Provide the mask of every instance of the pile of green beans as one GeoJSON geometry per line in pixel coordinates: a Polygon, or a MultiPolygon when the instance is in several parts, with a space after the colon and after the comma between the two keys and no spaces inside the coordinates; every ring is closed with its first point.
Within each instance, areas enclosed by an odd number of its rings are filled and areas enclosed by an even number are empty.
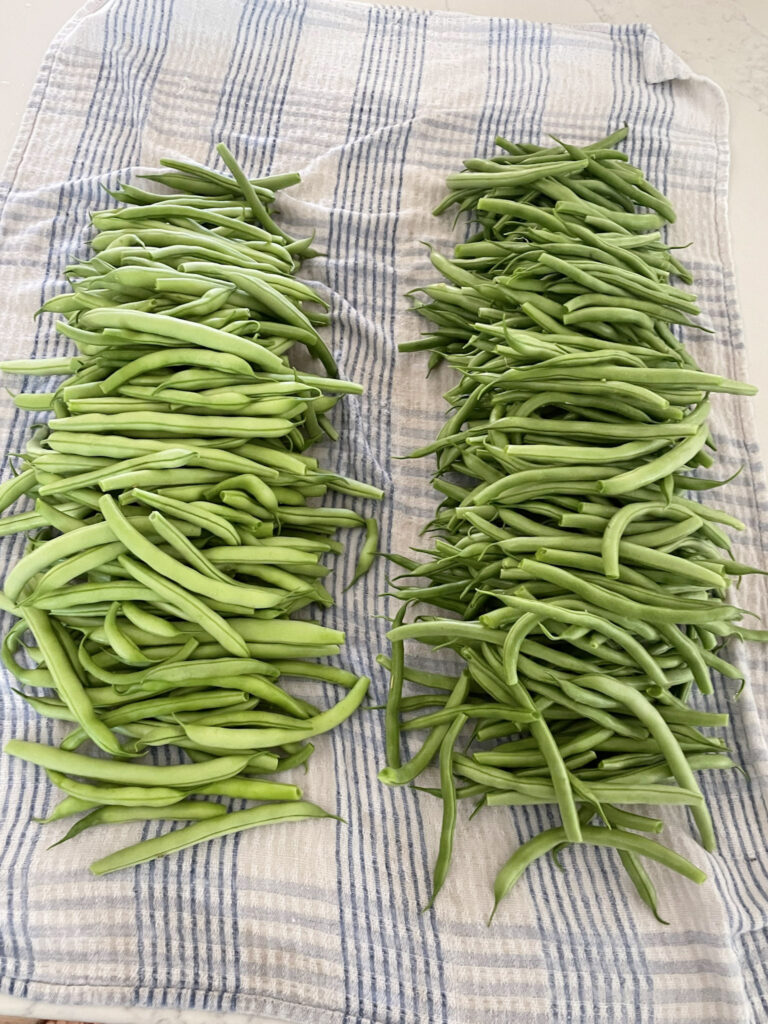
{"type": "Polygon", "coordinates": [[[390,555],[403,572],[393,582],[393,592],[402,602],[390,633],[391,656],[379,658],[392,674],[386,712],[387,763],[379,778],[389,785],[412,784],[435,760],[440,784],[420,787],[443,799],[444,811],[432,900],[447,877],[460,798],[476,799],[478,812],[493,806],[558,805],[561,824],[521,845],[499,872],[495,886],[496,907],[533,859],[569,843],[614,847],[641,898],[658,918],[656,893],[641,858],[652,858],[700,883],[705,873],[666,847],[640,834],[661,832],[662,821],[627,808],[645,804],[689,806],[705,851],[715,849],[715,835],[696,772],[734,767],[724,740],[702,729],[726,726],[729,716],[696,709],[691,696],[712,693],[712,669],[731,680],[742,675],[720,652],[730,638],[766,640],[768,635],[739,626],[743,612],[725,599],[730,581],[753,569],[734,560],[724,527],[744,528],[733,516],[684,494],[704,491],[722,482],[691,472],[711,467],[710,394],[752,395],[756,388],[701,370],[673,330],[673,325],[695,326],[695,297],[672,282],[692,280],[662,238],[661,229],[675,218],[669,202],[617,148],[627,129],[583,148],[558,142],[550,149],[498,139],[503,155],[470,161],[448,180],[450,192],[435,213],[454,207],[471,213],[479,230],[448,259],[434,251],[430,259],[445,280],[419,290],[416,308],[432,327],[421,339],[400,345],[402,351],[430,350],[430,370],[444,362],[460,376],[446,394],[450,415],[434,442],[411,455],[437,455],[433,484],[442,497],[422,560],[390,555]],[[452,649],[462,660],[455,676],[406,665],[405,641],[452,649]],[[413,729],[427,732],[420,749],[403,764],[399,734],[413,729]],[[406,609],[421,601],[451,616],[425,612],[406,623],[406,609]],[[404,697],[405,680],[419,689],[404,697]]]}
{"type": "Polygon", "coordinates": [[[371,567],[379,543],[376,522],[350,510],[314,502],[332,491],[361,499],[381,499],[380,489],[327,471],[307,451],[317,440],[338,438],[328,414],[345,394],[360,394],[359,385],[342,380],[317,328],[328,322],[327,302],[294,274],[313,253],[310,239],[290,238],[272,219],[276,191],[300,181],[296,173],[250,180],[225,146],[217,147],[230,175],[176,159],[163,161],[167,170],[147,177],[165,187],[163,194],[126,183],[112,194],[120,205],[92,214],[94,257],[67,268],[70,290],[45,303],[41,311],[65,315],[55,329],[77,349],[73,356],[0,363],[7,373],[66,376],[52,391],[25,390],[14,397],[18,407],[51,415],[35,425],[25,451],[15,457],[14,476],[0,487],[0,513],[24,498],[34,503],[0,517],[0,535],[27,534],[26,551],[5,579],[2,608],[18,618],[2,642],[2,662],[21,683],[18,692],[39,714],[71,724],[58,747],[12,739],[5,751],[42,767],[65,795],[46,821],[84,813],[63,839],[101,824],[161,819],[195,823],[103,858],[91,866],[96,875],[119,869],[222,834],[275,821],[330,816],[303,799],[298,785],[264,778],[306,764],[314,749],[310,739],[335,727],[362,703],[369,680],[313,659],[339,654],[345,633],[291,614],[310,605],[330,606],[323,555],[344,550],[332,535],[340,528],[366,528],[355,580],[371,567]],[[337,685],[348,692],[326,711],[282,686],[290,678],[337,685]],[[322,375],[296,368],[287,358],[297,344],[322,365],[322,375]],[[176,753],[161,766],[135,760],[158,746],[176,753]],[[259,806],[230,810],[230,800],[257,801],[259,806]]]}

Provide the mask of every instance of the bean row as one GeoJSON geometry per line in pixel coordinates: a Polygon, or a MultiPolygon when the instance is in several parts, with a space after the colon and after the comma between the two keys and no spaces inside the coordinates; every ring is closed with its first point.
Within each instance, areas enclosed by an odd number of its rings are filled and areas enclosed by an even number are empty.
{"type": "Polygon", "coordinates": [[[702,330],[694,297],[673,283],[692,279],[662,239],[661,227],[675,215],[669,203],[617,149],[627,129],[590,146],[537,147],[498,140],[503,155],[465,161],[465,170],[448,178],[449,194],[436,210],[469,211],[478,230],[448,258],[431,250],[431,263],[444,279],[413,293],[414,307],[429,323],[429,333],[400,346],[404,352],[428,350],[430,371],[443,364],[456,374],[446,393],[450,412],[436,439],[409,457],[435,456],[434,486],[442,499],[417,560],[393,554],[392,594],[402,602],[390,629],[391,657],[380,659],[392,676],[385,716],[387,764],[379,778],[390,785],[413,783],[437,758],[440,786],[418,786],[443,799],[443,825],[433,879],[433,900],[448,874],[459,799],[475,798],[477,812],[496,806],[556,805],[562,823],[524,843],[500,870],[495,887],[496,908],[533,860],[570,842],[616,848],[638,895],[658,917],[655,889],[638,858],[650,857],[700,883],[705,875],[677,853],[635,832],[663,827],[625,808],[642,803],[689,806],[704,850],[714,851],[716,834],[696,775],[734,766],[724,741],[701,730],[728,725],[728,717],[703,710],[694,697],[713,693],[712,670],[729,679],[743,678],[722,649],[732,638],[768,639],[738,625],[744,612],[726,599],[730,582],[753,569],[734,561],[725,527],[744,528],[732,515],[683,494],[723,483],[701,474],[711,466],[710,395],[753,395],[755,388],[700,369],[680,339],[680,328],[702,330]],[[427,738],[406,764],[400,761],[400,735],[424,730],[427,738]],[[452,651],[458,665],[439,674],[430,663],[452,651]],[[413,641],[433,650],[410,666],[413,641]],[[428,606],[407,622],[405,611],[415,604],[428,606]]]}
{"type": "Polygon", "coordinates": [[[76,354],[2,363],[6,373],[64,376],[49,392],[23,391],[14,397],[18,407],[43,416],[0,493],[0,512],[24,500],[35,504],[0,518],[0,534],[26,533],[26,551],[5,578],[3,608],[18,618],[2,642],[2,662],[19,681],[18,693],[40,714],[59,721],[56,746],[11,739],[5,751],[40,767],[65,796],[46,821],[84,814],[61,838],[89,844],[90,828],[127,821],[186,820],[194,823],[98,860],[91,869],[101,875],[221,835],[262,824],[328,816],[293,783],[264,778],[306,765],[314,749],[311,739],[335,727],[360,707],[369,679],[310,660],[340,653],[344,632],[310,619],[291,619],[292,612],[332,604],[322,557],[345,550],[333,536],[338,528],[365,529],[354,583],[371,567],[379,547],[376,520],[357,511],[360,503],[383,496],[379,487],[331,472],[308,451],[314,443],[338,437],[330,417],[341,398],[361,394],[360,385],[342,379],[319,331],[328,321],[328,303],[314,287],[294,276],[313,253],[310,239],[293,239],[274,220],[276,191],[299,182],[296,174],[251,180],[223,144],[218,149],[229,174],[174,159],[150,178],[165,190],[150,191],[128,183],[111,194],[119,205],[93,213],[92,257],[67,268],[68,290],[45,303],[40,313],[63,315],[55,329],[76,354]],[[319,694],[326,683],[344,688],[342,699],[328,707],[319,694]],[[356,509],[337,507],[326,501],[334,492],[355,500],[356,509]],[[309,359],[320,362],[320,375],[303,368],[309,359]],[[293,364],[295,346],[307,352],[293,364]]]}

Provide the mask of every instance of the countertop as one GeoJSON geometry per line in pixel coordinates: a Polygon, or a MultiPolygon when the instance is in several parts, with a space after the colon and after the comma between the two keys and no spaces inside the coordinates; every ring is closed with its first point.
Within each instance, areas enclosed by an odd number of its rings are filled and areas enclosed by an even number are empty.
{"type": "MultiPolygon", "coordinates": [[[[768,251],[762,242],[768,229],[768,189],[764,189],[764,170],[768,163],[768,4],[763,0],[515,0],[413,0],[411,7],[460,11],[478,15],[570,23],[589,22],[649,22],[665,43],[677,52],[695,72],[711,78],[724,89],[731,111],[731,140],[730,221],[736,273],[752,382],[768,394],[768,347],[762,343],[762,294],[768,272],[768,251]]],[[[54,34],[81,5],[80,0],[2,0],[0,7],[0,163],[4,163],[12,145],[40,62],[54,34]]],[[[220,1019],[219,1015],[195,1012],[94,1010],[48,1006],[0,996],[0,1011],[23,1015],[23,1019],[98,1021],[103,1024],[202,1024],[220,1019]]],[[[752,404],[762,450],[768,450],[768,402],[759,396],[752,404]]],[[[279,1024],[271,1021],[227,1014],[227,1024],[279,1024]]],[[[0,1017],[0,1024],[12,1024],[18,1018],[0,1017]]]]}

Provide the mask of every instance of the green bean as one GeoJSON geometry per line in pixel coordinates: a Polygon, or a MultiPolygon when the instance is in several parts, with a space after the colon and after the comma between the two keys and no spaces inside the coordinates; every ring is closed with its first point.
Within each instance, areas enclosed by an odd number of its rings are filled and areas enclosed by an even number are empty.
{"type": "Polygon", "coordinates": [[[635,854],[627,850],[618,850],[619,857],[637,892],[641,899],[651,910],[656,920],[663,924],[669,924],[660,915],[658,911],[656,890],[653,881],[635,854]]]}
{"type": "MultiPolygon", "coordinates": [[[[212,690],[201,690],[193,693],[164,695],[153,699],[146,699],[131,703],[126,703],[103,716],[104,725],[114,728],[127,723],[149,719],[166,715],[177,715],[187,710],[204,709],[241,704],[245,701],[245,694],[240,691],[218,693],[212,690]]],[[[66,735],[60,745],[61,749],[74,751],[87,739],[87,735],[81,727],[66,735]]]]}
{"type": "MultiPolygon", "coordinates": [[[[540,614],[542,618],[549,618],[570,625],[582,625],[586,627],[593,628],[619,645],[626,651],[632,661],[644,669],[660,686],[664,686],[666,681],[663,673],[658,665],[639,642],[624,628],[620,625],[598,617],[590,612],[563,607],[559,603],[547,602],[543,608],[536,602],[529,601],[524,598],[504,596],[504,604],[523,612],[540,614]]],[[[485,621],[499,621],[499,611],[483,617],[485,621]]]]}
{"type": "MultiPolygon", "coordinates": [[[[610,829],[588,826],[583,829],[584,841],[596,845],[622,850],[658,861],[687,878],[700,884],[706,880],[706,875],[686,859],[652,840],[616,828],[610,829]]],[[[495,902],[491,920],[495,914],[501,901],[533,861],[567,840],[564,828],[554,828],[541,833],[519,847],[498,873],[494,886],[495,902]]]]}
{"type": "Polygon", "coordinates": [[[202,437],[232,436],[245,438],[258,434],[267,437],[281,437],[289,433],[293,423],[289,420],[278,417],[218,416],[171,413],[153,411],[149,413],[121,412],[106,414],[88,413],[62,418],[53,418],[48,421],[50,428],[55,431],[61,429],[69,432],[84,432],[93,433],[115,431],[129,434],[136,432],[182,437],[196,433],[202,437]]]}
{"type": "Polygon", "coordinates": [[[122,756],[122,749],[110,730],[103,724],[95,713],[84,686],[66,651],[62,647],[60,641],[47,616],[43,611],[27,607],[24,611],[24,620],[34,635],[53,677],[58,694],[67,705],[77,721],[88,735],[102,750],[113,755],[122,756]]]}
{"type": "MultiPolygon", "coordinates": [[[[635,785],[615,784],[608,782],[595,782],[589,784],[593,797],[601,802],[620,803],[626,805],[639,805],[654,804],[676,806],[696,806],[702,803],[700,795],[682,787],[649,783],[641,780],[635,785]]],[[[530,798],[541,804],[557,804],[554,789],[548,783],[522,778],[518,776],[513,782],[509,782],[510,788],[513,784],[515,789],[501,790],[487,793],[486,806],[517,806],[521,796],[530,798]]],[[[485,778],[484,774],[470,766],[463,766],[460,773],[468,777],[485,778]]]]}
{"type": "MultiPolygon", "coordinates": [[[[441,725],[433,728],[430,734],[420,749],[408,762],[398,767],[387,766],[379,771],[378,776],[379,780],[388,785],[403,785],[413,781],[432,761],[438,751],[448,729],[449,725],[441,725]]],[[[469,675],[465,671],[460,677],[446,704],[446,709],[460,706],[465,700],[469,687],[469,675]]]]}
{"type": "MultiPolygon", "coordinates": [[[[80,553],[87,549],[100,545],[111,544],[116,540],[111,530],[105,522],[86,525],[48,541],[23,556],[6,577],[5,593],[12,601],[18,599],[31,579],[58,561],[80,553]]],[[[153,526],[145,519],[136,517],[132,523],[133,527],[140,532],[151,532],[153,526]]],[[[192,524],[193,533],[195,528],[192,524]]]]}
{"type": "Polygon", "coordinates": [[[604,806],[604,811],[608,820],[609,824],[620,828],[659,833],[663,830],[663,824],[661,820],[609,806],[604,806]]]}
{"type": "Polygon", "coordinates": [[[185,347],[180,347],[146,353],[126,363],[98,384],[103,395],[111,395],[132,379],[164,367],[176,365],[189,366],[199,366],[207,371],[213,370],[245,377],[251,376],[253,372],[250,363],[240,355],[185,347]]]}
{"type": "Polygon", "coordinates": [[[700,610],[670,607],[661,609],[629,599],[623,598],[573,574],[555,567],[523,559],[519,567],[525,571],[531,571],[534,576],[561,586],[587,600],[592,601],[606,611],[613,612],[625,618],[635,618],[646,622],[663,624],[671,621],[683,624],[708,623],[713,617],[732,618],[738,614],[737,610],[725,604],[714,608],[704,607],[700,610]]]}
{"type": "Polygon", "coordinates": [[[280,519],[284,526],[296,526],[306,529],[314,529],[327,526],[335,529],[341,527],[359,527],[365,525],[365,520],[352,511],[344,509],[318,508],[308,506],[296,511],[289,508],[280,508],[280,519]]]}
{"type": "Polygon", "coordinates": [[[132,470],[149,468],[163,470],[179,468],[188,464],[194,457],[194,453],[184,447],[164,451],[147,453],[134,458],[109,463],[108,470],[103,464],[94,469],[67,476],[65,483],[47,484],[40,487],[38,492],[43,496],[61,491],[65,486],[67,490],[101,483],[105,479],[117,474],[132,470]]]}
{"type": "Polygon", "coordinates": [[[157,666],[146,671],[142,676],[142,686],[155,680],[161,680],[179,685],[190,685],[191,680],[206,679],[210,677],[219,679],[234,678],[256,674],[262,676],[276,678],[279,673],[278,667],[256,659],[238,656],[234,658],[197,659],[193,662],[186,662],[179,664],[157,666]]]}
{"type": "Polygon", "coordinates": [[[277,726],[251,729],[245,728],[234,729],[215,726],[184,725],[184,730],[189,739],[203,746],[225,747],[232,750],[254,750],[278,746],[286,742],[298,741],[318,735],[331,729],[348,717],[362,702],[370,682],[367,677],[360,677],[346,696],[330,709],[296,723],[295,727],[287,728],[277,726]]]}
{"type": "MultiPolygon", "coordinates": [[[[458,677],[427,672],[404,665],[403,670],[403,678],[423,686],[443,690],[452,690],[458,681],[458,677]]],[[[378,655],[376,661],[385,668],[391,671],[392,665],[392,659],[384,655],[378,655]]]]}
{"type": "Polygon", "coordinates": [[[99,806],[92,801],[82,799],[72,796],[65,796],[53,809],[45,818],[32,818],[38,823],[45,824],[86,811],[87,811],[99,806]]]}
{"type": "MultiPolygon", "coordinates": [[[[603,448],[595,446],[553,445],[542,444],[506,445],[506,452],[510,455],[518,455],[538,461],[575,462],[583,463],[609,461],[628,461],[657,450],[665,445],[663,438],[654,440],[629,442],[616,446],[603,448]]],[[[551,397],[545,395],[545,400],[551,397]]]]}
{"type": "MultiPolygon", "coordinates": [[[[444,280],[419,289],[414,308],[429,321],[429,334],[400,346],[403,351],[430,350],[429,370],[444,362],[458,377],[444,396],[450,408],[436,439],[408,457],[438,456],[432,483],[442,500],[415,558],[387,556],[406,571],[390,584],[402,605],[422,600],[457,617],[423,614],[407,624],[399,619],[389,633],[394,655],[379,658],[398,686],[384,719],[388,743],[403,729],[444,729],[456,713],[476,718],[467,753],[489,739],[505,740],[492,750],[453,755],[453,773],[469,779],[483,806],[558,803],[563,819],[562,835],[609,835],[621,828],[662,828],[613,805],[644,802],[691,806],[706,849],[714,842],[709,815],[692,772],[731,766],[723,741],[703,735],[695,726],[727,727],[728,716],[689,707],[691,687],[712,693],[711,668],[741,679],[740,669],[718,656],[718,637],[747,634],[736,624],[745,613],[723,598],[731,579],[755,570],[735,561],[723,525],[744,529],[732,515],[682,496],[685,488],[711,485],[685,472],[711,465],[710,394],[754,395],[753,386],[701,370],[670,329],[671,322],[697,327],[698,304],[672,278],[692,279],[662,240],[661,223],[675,218],[671,206],[613,146],[624,131],[588,148],[560,142],[549,148],[501,142],[505,156],[465,161],[466,170],[449,178],[450,193],[436,213],[453,205],[474,215],[480,230],[456,248],[452,260],[431,249],[429,258],[444,280]],[[468,702],[456,703],[456,678],[405,670],[401,645],[408,639],[454,651],[462,660],[473,692],[468,702]],[[404,696],[403,679],[453,692],[443,708],[428,696],[404,696]],[[587,826],[596,811],[612,831],[587,826]]],[[[636,853],[619,844],[620,857],[638,894],[658,917],[655,890],[636,853]]],[[[382,782],[411,781],[437,753],[431,737],[407,769],[382,769],[382,782]]],[[[456,790],[444,790],[447,817],[455,810],[456,790]]]]}
{"type": "MultiPolygon", "coordinates": [[[[561,752],[547,724],[540,719],[531,722],[529,726],[531,733],[547,763],[558,800],[566,834],[575,841],[580,841],[581,833],[568,771],[565,766],[561,752]]],[[[538,623],[538,618],[532,612],[521,616],[514,628],[507,633],[503,648],[503,658],[507,684],[514,689],[515,696],[526,710],[534,710],[534,705],[524,687],[518,683],[516,662],[520,646],[529,629],[538,623]]]]}
{"type": "Polygon", "coordinates": [[[137,806],[164,807],[181,801],[186,793],[182,790],[159,785],[151,786],[117,785],[109,786],[87,783],[71,778],[57,771],[49,769],[47,774],[51,782],[68,794],[77,798],[95,803],[125,806],[137,806]]]}
{"type": "Polygon", "coordinates": [[[225,564],[243,567],[252,565],[275,564],[289,565],[303,571],[318,564],[317,555],[299,547],[295,549],[277,545],[263,543],[252,545],[243,545],[236,547],[218,547],[205,549],[205,559],[215,566],[225,564]]]}
{"type": "MultiPolygon", "coordinates": [[[[640,719],[656,740],[676,779],[680,786],[698,793],[698,786],[692,772],[688,761],[659,711],[639,692],[614,679],[596,675],[588,675],[580,677],[581,684],[605,694],[614,696],[640,719]]],[[[705,805],[694,807],[693,814],[699,829],[702,844],[706,850],[713,850],[716,844],[710,817],[705,805]]]]}
{"type": "Polygon", "coordinates": [[[218,143],[217,151],[232,174],[249,206],[256,220],[271,233],[281,235],[282,233],[267,212],[263,202],[259,197],[254,187],[241,168],[234,156],[224,143],[218,143]]]}
{"type": "MultiPolygon", "coordinates": [[[[403,723],[401,727],[402,731],[430,728],[435,725],[451,722],[458,712],[463,713],[468,718],[500,720],[513,724],[529,724],[540,719],[540,714],[536,711],[526,711],[490,704],[486,705],[472,704],[465,704],[457,708],[448,710],[444,708],[438,711],[411,719],[403,723]]],[[[400,710],[405,711],[410,709],[406,699],[400,702],[400,710]]],[[[428,706],[432,705],[440,698],[433,697],[423,698],[430,702],[428,706]]]]}
{"type": "Polygon", "coordinates": [[[130,601],[124,601],[122,605],[122,610],[125,616],[139,629],[153,636],[164,638],[174,638],[180,635],[179,630],[165,619],[130,601]]]}
{"type": "Polygon", "coordinates": [[[317,712],[312,706],[287,693],[279,686],[269,680],[253,675],[240,675],[228,680],[217,678],[212,683],[217,687],[230,687],[235,690],[241,690],[271,704],[297,719],[307,719],[317,712]]]}
{"type": "Polygon", "coordinates": [[[235,546],[239,545],[240,539],[238,532],[224,517],[206,508],[201,508],[197,502],[192,506],[187,506],[181,501],[151,493],[143,489],[133,487],[129,496],[144,505],[177,520],[190,524],[198,529],[205,529],[226,543],[235,546]]]}
{"type": "Polygon", "coordinates": [[[3,511],[14,503],[19,498],[30,491],[35,481],[35,471],[32,469],[26,469],[0,485],[0,511],[3,511]]]}
{"type": "Polygon", "coordinates": [[[225,332],[158,314],[130,310],[105,308],[86,311],[80,319],[80,325],[86,329],[111,329],[144,331],[154,335],[196,345],[208,350],[237,356],[264,369],[279,373],[285,370],[284,362],[256,342],[238,338],[225,332]]]}
{"type": "Polygon", "coordinates": [[[171,766],[160,766],[107,760],[56,749],[42,744],[19,740],[10,740],[5,747],[6,752],[48,770],[126,785],[152,786],[157,785],[189,788],[219,780],[227,779],[239,773],[248,761],[247,756],[236,754],[214,759],[202,765],[182,764],[171,766]]]}
{"type": "MultiPolygon", "coordinates": [[[[236,285],[241,290],[253,298],[259,305],[294,329],[289,333],[307,346],[311,354],[319,358],[330,377],[339,376],[335,361],[306,315],[258,272],[217,266],[214,272],[236,285]]],[[[192,273],[203,271],[210,268],[210,264],[191,263],[184,266],[192,273]]],[[[317,296],[313,295],[312,301],[320,301],[317,296]]],[[[274,330],[274,326],[270,324],[270,329],[274,330]]]]}
{"type": "Polygon", "coordinates": [[[542,177],[553,177],[575,174],[587,167],[588,161],[558,161],[554,160],[538,167],[511,169],[491,174],[465,173],[449,175],[447,182],[449,189],[459,190],[497,188],[507,185],[519,186],[528,185],[542,177]]]}
{"type": "MultiPolygon", "coordinates": [[[[627,541],[620,541],[618,555],[627,561],[645,565],[648,569],[661,570],[712,588],[724,587],[725,581],[722,575],[713,568],[653,548],[627,541]]],[[[538,549],[535,554],[536,561],[573,567],[587,571],[591,570],[600,573],[603,567],[602,559],[581,553],[586,549],[602,550],[598,538],[580,538],[572,545],[579,550],[561,550],[558,540],[538,549]]],[[[633,570],[631,574],[625,566],[619,570],[619,579],[643,587],[648,587],[648,577],[633,570]]],[[[606,587],[613,592],[617,592],[617,585],[609,579],[606,587]]]]}
{"type": "Polygon", "coordinates": [[[51,848],[75,837],[89,828],[104,824],[124,823],[134,821],[169,820],[205,820],[221,816],[227,813],[225,806],[214,802],[190,800],[182,800],[177,803],[166,807],[112,805],[97,807],[74,824],[63,837],[53,844],[51,848]]]}
{"type": "MultiPolygon", "coordinates": [[[[37,712],[45,717],[63,721],[75,722],[76,720],[74,715],[65,703],[49,698],[39,697],[35,697],[18,690],[13,691],[20,696],[37,712]]],[[[83,735],[87,738],[87,734],[83,731],[83,735]]]]}
{"type": "Polygon", "coordinates": [[[19,513],[15,515],[0,517],[0,536],[5,536],[20,532],[31,531],[47,525],[45,519],[37,511],[19,513]]]}
{"type": "MultiPolygon", "coordinates": [[[[105,521],[110,527],[116,539],[121,541],[132,556],[153,567],[153,571],[167,577],[188,590],[225,602],[239,604],[251,608],[273,607],[281,602],[284,595],[280,592],[211,578],[173,558],[134,528],[129,520],[121,512],[112,496],[106,495],[98,502],[105,521]]],[[[157,528],[157,518],[153,524],[157,528]]]]}
{"type": "Polygon", "coordinates": [[[89,868],[94,875],[101,875],[139,864],[214,838],[257,826],[286,821],[297,821],[312,818],[331,818],[335,817],[314,804],[302,800],[283,804],[267,804],[219,816],[207,821],[200,821],[181,829],[138,843],[94,861],[89,868]]]}
{"type": "Polygon", "coordinates": [[[695,434],[687,438],[672,451],[635,469],[619,474],[611,479],[599,482],[598,489],[604,494],[611,496],[631,492],[656,481],[682,468],[702,449],[709,435],[709,429],[706,423],[700,426],[695,434]]]}
{"type": "Polygon", "coordinates": [[[272,662],[272,667],[282,675],[315,678],[350,689],[359,679],[354,673],[332,666],[288,659],[277,659],[272,662]]]}
{"type": "MultiPolygon", "coordinates": [[[[306,764],[313,753],[315,749],[313,743],[309,743],[299,744],[295,752],[287,756],[276,759],[276,763],[273,770],[277,772],[287,771],[304,764],[306,772],[306,764]]],[[[256,775],[257,767],[255,764],[256,759],[259,755],[256,755],[250,759],[249,766],[249,772],[256,775]]]]}
{"type": "MultiPolygon", "coordinates": [[[[187,161],[180,161],[169,158],[163,158],[160,163],[183,173],[186,182],[192,177],[199,188],[201,181],[215,185],[218,191],[227,193],[235,191],[233,181],[209,168],[187,161]]],[[[280,189],[299,183],[301,177],[297,174],[287,173],[259,179],[250,179],[251,185],[263,195],[266,193],[271,199],[271,193],[280,189]]]]}
{"type": "MultiPolygon", "coordinates": [[[[402,694],[404,663],[404,646],[402,640],[393,640],[391,648],[390,685],[387,696],[386,711],[386,758],[387,766],[392,769],[399,769],[401,765],[400,748],[400,725],[399,716],[402,694]]],[[[403,605],[398,610],[392,624],[396,629],[402,624],[408,605],[403,605]]]]}
{"type": "Polygon", "coordinates": [[[98,614],[101,609],[105,615],[114,600],[154,601],[158,596],[149,588],[137,582],[121,580],[111,583],[96,583],[71,585],[62,589],[42,594],[35,593],[25,600],[23,609],[50,611],[58,614],[65,610],[75,614],[79,611],[85,614],[98,614]]]}
{"type": "Polygon", "coordinates": [[[443,801],[443,818],[438,855],[433,873],[432,894],[425,909],[429,909],[434,905],[434,901],[445,881],[449,868],[452,852],[456,821],[456,793],[452,769],[453,750],[459,734],[466,721],[466,717],[459,712],[449,726],[441,742],[439,755],[441,786],[441,793],[443,801]]]}
{"type": "Polygon", "coordinates": [[[0,362],[0,371],[30,375],[73,374],[84,364],[79,357],[52,357],[47,359],[15,360],[8,360],[0,362]]]}
{"type": "Polygon", "coordinates": [[[94,226],[101,231],[120,230],[123,226],[130,227],[133,222],[148,227],[155,218],[181,220],[194,226],[199,231],[198,225],[207,222],[212,223],[225,232],[237,231],[244,240],[252,242],[271,243],[277,240],[277,237],[236,216],[230,216],[222,209],[205,208],[175,204],[166,200],[163,204],[154,204],[143,207],[126,207],[116,210],[112,209],[96,212],[91,215],[94,226]]]}
{"type": "Polygon", "coordinates": [[[369,518],[365,520],[366,534],[365,540],[361,548],[354,575],[352,579],[345,589],[349,589],[370,570],[378,554],[379,534],[377,519],[369,518]]]}
{"type": "Polygon", "coordinates": [[[242,778],[236,778],[213,783],[209,783],[196,789],[197,793],[203,795],[219,795],[239,799],[269,801],[297,801],[301,799],[301,790],[297,786],[285,783],[259,781],[242,778]]]}
{"type": "MultiPolygon", "coordinates": [[[[474,756],[478,763],[492,766],[507,767],[526,767],[546,765],[546,759],[540,750],[522,749],[522,740],[509,745],[514,749],[506,749],[504,744],[490,751],[479,751],[474,756]]],[[[587,729],[580,737],[563,741],[558,744],[562,758],[588,750],[594,745],[614,735],[609,729],[597,726],[587,729]]]]}
{"type": "Polygon", "coordinates": [[[247,657],[249,653],[247,647],[242,639],[217,612],[202,600],[182,587],[128,556],[120,555],[118,559],[119,564],[136,580],[159,598],[177,608],[181,614],[198,624],[224,647],[229,653],[243,657],[247,657]]]}
{"type": "Polygon", "coordinates": [[[273,513],[277,513],[278,502],[274,492],[270,486],[255,474],[251,473],[228,478],[210,487],[207,492],[207,497],[214,497],[226,489],[233,489],[242,490],[249,494],[269,511],[273,513]]]}
{"type": "Polygon", "coordinates": [[[121,660],[131,666],[152,664],[149,660],[128,637],[123,634],[117,622],[117,617],[120,606],[119,602],[113,601],[105,618],[104,623],[105,635],[109,644],[121,660]]]}
{"type": "Polygon", "coordinates": [[[499,630],[487,629],[478,623],[472,622],[460,622],[450,619],[416,622],[394,627],[387,635],[391,642],[409,639],[428,641],[434,638],[438,643],[447,638],[451,642],[478,642],[486,641],[499,644],[504,642],[505,634],[499,630]]]}

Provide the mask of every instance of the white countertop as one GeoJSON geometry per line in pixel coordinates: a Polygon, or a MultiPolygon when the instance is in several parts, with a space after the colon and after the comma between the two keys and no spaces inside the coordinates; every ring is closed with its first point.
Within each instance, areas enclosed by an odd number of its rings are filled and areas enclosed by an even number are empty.
{"type": "MultiPolygon", "coordinates": [[[[715,80],[725,91],[731,111],[732,172],[730,190],[730,218],[736,273],[752,382],[768,394],[768,348],[762,339],[762,293],[768,273],[768,250],[763,239],[768,232],[768,190],[764,186],[765,169],[768,165],[768,4],[763,0],[514,0],[414,0],[410,7],[464,11],[473,14],[558,22],[647,22],[694,70],[715,80]]],[[[14,139],[42,56],[55,33],[81,5],[80,0],[0,0],[0,163],[4,163],[14,139]]],[[[156,1024],[203,1024],[215,1020],[214,1015],[196,1012],[96,1010],[56,1007],[0,997],[0,1011],[27,1017],[69,1019],[156,1024]]],[[[759,397],[752,403],[763,451],[768,451],[768,402],[759,397]]],[[[255,1018],[228,1014],[228,1024],[261,1024],[255,1018]]]]}

